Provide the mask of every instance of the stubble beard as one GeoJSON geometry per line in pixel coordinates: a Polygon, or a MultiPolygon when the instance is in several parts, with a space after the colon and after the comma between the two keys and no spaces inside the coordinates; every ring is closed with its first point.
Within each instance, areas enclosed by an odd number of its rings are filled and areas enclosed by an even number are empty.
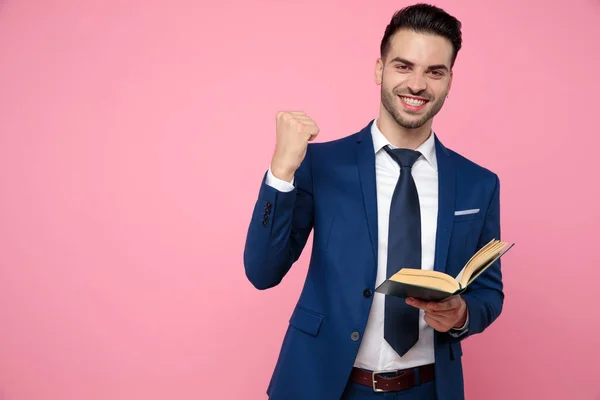
{"type": "Polygon", "coordinates": [[[401,100],[397,96],[404,94],[409,94],[407,90],[393,89],[395,90],[387,91],[385,87],[382,83],[381,88],[381,97],[383,106],[394,119],[396,123],[406,129],[417,129],[421,127],[431,119],[440,111],[444,104],[446,96],[445,94],[439,99],[435,100],[434,97],[427,93],[418,94],[428,100],[429,100],[429,110],[427,113],[417,120],[405,117],[402,113],[410,113],[404,110],[401,110],[397,102],[401,100]]]}

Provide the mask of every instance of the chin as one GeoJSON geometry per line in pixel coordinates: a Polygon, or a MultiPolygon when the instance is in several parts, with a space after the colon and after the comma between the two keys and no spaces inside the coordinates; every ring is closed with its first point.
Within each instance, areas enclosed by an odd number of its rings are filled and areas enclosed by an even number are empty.
{"type": "Polygon", "coordinates": [[[424,120],[420,118],[419,119],[403,118],[399,118],[401,119],[396,119],[396,122],[401,126],[407,129],[416,129],[420,128],[424,125],[426,124],[427,120],[424,120]]]}
{"type": "Polygon", "coordinates": [[[401,124],[402,127],[409,130],[416,130],[422,127],[425,124],[401,124]]]}

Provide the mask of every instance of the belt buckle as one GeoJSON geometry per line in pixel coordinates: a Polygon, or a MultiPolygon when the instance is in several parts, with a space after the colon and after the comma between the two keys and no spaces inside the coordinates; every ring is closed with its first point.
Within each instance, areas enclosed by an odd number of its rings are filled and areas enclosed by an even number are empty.
{"type": "Polygon", "coordinates": [[[372,385],[374,392],[385,392],[383,391],[385,390],[376,388],[376,384],[377,382],[375,379],[375,375],[377,374],[387,372],[385,371],[373,371],[372,374],[372,385]]]}

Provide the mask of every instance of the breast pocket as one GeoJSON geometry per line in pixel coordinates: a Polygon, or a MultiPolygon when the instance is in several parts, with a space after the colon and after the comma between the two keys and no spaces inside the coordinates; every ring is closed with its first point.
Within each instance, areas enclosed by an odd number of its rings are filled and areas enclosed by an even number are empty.
{"type": "Polygon", "coordinates": [[[479,209],[465,209],[463,210],[459,210],[455,211],[454,216],[454,222],[457,223],[481,219],[481,210],[479,209]]]}
{"type": "Polygon", "coordinates": [[[475,211],[467,210],[466,211],[455,213],[453,221],[453,225],[451,237],[451,243],[448,256],[450,264],[451,273],[458,272],[471,257],[476,250],[483,225],[483,217],[482,210],[475,211]]]}

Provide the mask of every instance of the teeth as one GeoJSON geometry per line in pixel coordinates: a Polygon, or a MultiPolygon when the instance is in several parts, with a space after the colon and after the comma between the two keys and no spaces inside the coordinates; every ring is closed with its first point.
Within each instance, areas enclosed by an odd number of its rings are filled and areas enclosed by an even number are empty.
{"type": "Polygon", "coordinates": [[[425,104],[425,101],[411,98],[403,97],[400,98],[406,103],[411,105],[418,106],[425,104]]]}

